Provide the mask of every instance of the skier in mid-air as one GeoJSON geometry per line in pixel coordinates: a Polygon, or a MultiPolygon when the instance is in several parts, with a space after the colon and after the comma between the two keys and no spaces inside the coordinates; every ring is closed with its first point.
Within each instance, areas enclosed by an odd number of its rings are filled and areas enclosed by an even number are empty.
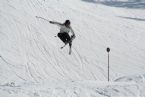
{"type": "Polygon", "coordinates": [[[71,24],[70,20],[67,20],[63,23],[56,22],[52,21],[48,21],[52,24],[55,24],[60,27],[60,32],[56,35],[66,44],[62,47],[60,48],[62,48],[68,44],[69,42],[69,48],[70,46],[69,53],[70,55],[71,53],[72,40],[75,38],[75,34],[71,26],[69,25],[71,24]],[[70,31],[72,35],[70,37],[69,33],[70,31]]]}

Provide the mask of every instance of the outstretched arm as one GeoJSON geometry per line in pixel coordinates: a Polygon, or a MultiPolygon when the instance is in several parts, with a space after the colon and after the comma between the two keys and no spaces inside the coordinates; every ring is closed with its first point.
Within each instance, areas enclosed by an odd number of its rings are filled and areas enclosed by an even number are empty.
{"type": "Polygon", "coordinates": [[[62,26],[62,24],[58,22],[50,21],[49,22],[49,23],[59,25],[57,26],[62,26]]]}

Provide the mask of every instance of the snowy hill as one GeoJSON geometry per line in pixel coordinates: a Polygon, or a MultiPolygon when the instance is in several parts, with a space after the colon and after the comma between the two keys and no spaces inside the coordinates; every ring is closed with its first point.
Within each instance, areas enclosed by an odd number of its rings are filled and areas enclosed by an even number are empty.
{"type": "MultiPolygon", "coordinates": [[[[116,90],[121,94],[110,92],[114,94],[105,94],[109,97],[109,95],[118,96],[125,95],[133,97],[137,96],[140,92],[140,97],[144,97],[143,91],[144,87],[145,55],[144,51],[145,51],[144,39],[145,35],[145,4],[143,0],[137,1],[117,0],[119,1],[95,0],[1,0],[0,3],[0,85],[1,83],[0,89],[1,97],[16,97],[15,92],[13,96],[7,96],[11,93],[3,93],[4,90],[9,91],[16,91],[17,96],[21,94],[20,90],[23,90],[22,94],[26,97],[36,97],[40,95],[30,95],[26,91],[30,89],[35,89],[28,92],[31,92],[40,86],[39,93],[44,84],[40,85],[43,81],[47,87],[53,81],[62,81],[62,88],[67,89],[67,85],[71,85],[71,88],[75,87],[71,81],[75,81],[76,86],[81,88],[76,88],[81,90],[84,88],[78,85],[84,84],[82,81],[86,81],[85,83],[89,83],[85,86],[94,90],[99,86],[97,85],[94,89],[87,80],[95,81],[107,81],[107,55],[106,48],[109,47],[111,48],[110,57],[110,77],[111,81],[121,81],[126,82],[134,81],[133,85],[129,85],[130,93],[125,93],[125,91],[120,88],[116,90]],[[66,19],[70,19],[72,23],[71,25],[75,32],[77,38],[73,41],[72,52],[71,56],[68,53],[68,46],[61,50],[60,48],[63,44],[56,36],[59,31],[59,28],[42,19],[36,17],[36,16],[45,18],[49,20],[61,22],[63,23],[66,19]],[[40,84],[35,86],[26,87],[30,84],[32,85],[38,82],[40,84]],[[23,87],[10,88],[19,85],[23,87]],[[131,94],[137,91],[139,92],[136,94],[131,94]],[[63,83],[66,82],[66,87],[63,83]],[[77,83],[78,80],[80,84],[77,83]],[[48,80],[50,83],[47,83],[48,80]]],[[[52,91],[44,91],[47,92],[53,92],[54,88],[60,87],[54,84],[50,89],[52,91]]],[[[93,92],[91,91],[88,94],[80,95],[78,97],[90,95],[93,92]]],[[[104,82],[103,87],[107,87],[108,83],[104,82]]],[[[124,83],[122,87],[120,83],[116,86],[124,88],[124,83]]],[[[103,90],[100,92],[102,95],[103,91],[108,91],[108,87],[107,90],[103,90]]],[[[114,87],[113,84],[109,84],[111,88],[114,87]]],[[[98,97],[98,91],[96,96],[96,93],[94,97],[98,97]]],[[[85,92],[90,90],[88,89],[88,90],[82,90],[85,92]]],[[[57,95],[57,93],[52,93],[53,94],[57,95]]],[[[68,93],[70,96],[72,95],[68,93]]],[[[95,85],[96,83],[92,84],[95,85]]]]}

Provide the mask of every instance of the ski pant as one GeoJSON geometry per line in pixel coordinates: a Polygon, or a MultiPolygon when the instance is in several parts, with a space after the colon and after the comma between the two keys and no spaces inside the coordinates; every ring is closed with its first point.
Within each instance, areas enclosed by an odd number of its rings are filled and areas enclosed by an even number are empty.
{"type": "Polygon", "coordinates": [[[68,33],[64,32],[65,33],[58,33],[57,36],[66,44],[68,41],[69,43],[70,48],[72,44],[73,43],[69,42],[71,40],[71,38],[68,33]]]}

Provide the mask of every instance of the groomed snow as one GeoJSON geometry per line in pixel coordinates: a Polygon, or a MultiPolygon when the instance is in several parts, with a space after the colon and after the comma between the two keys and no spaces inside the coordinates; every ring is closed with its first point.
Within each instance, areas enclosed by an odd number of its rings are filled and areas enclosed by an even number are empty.
{"type": "Polygon", "coordinates": [[[145,47],[144,43],[145,31],[145,3],[143,0],[137,1],[117,0],[113,1],[101,0],[40,0],[1,0],[0,3],[0,93],[0,97],[19,97],[17,96],[26,97],[69,97],[67,96],[78,97],[144,97],[145,84],[144,83],[145,75],[144,70],[145,72],[145,47]],[[70,19],[72,23],[71,25],[75,32],[77,38],[73,41],[72,54],[68,55],[68,46],[63,49],[59,49],[63,44],[58,37],[55,37],[59,31],[59,29],[56,25],[52,25],[48,22],[42,19],[36,17],[36,16],[45,18],[46,19],[63,23],[66,19],[70,19]],[[110,58],[110,83],[107,82],[107,55],[106,48],[111,47],[110,58]]]}

